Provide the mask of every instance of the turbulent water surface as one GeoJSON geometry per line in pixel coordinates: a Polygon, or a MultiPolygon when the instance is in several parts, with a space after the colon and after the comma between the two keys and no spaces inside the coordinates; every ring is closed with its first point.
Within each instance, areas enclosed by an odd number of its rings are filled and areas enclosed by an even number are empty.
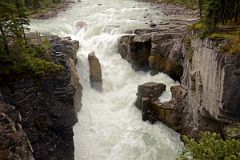
{"type": "MultiPolygon", "coordinates": [[[[79,121],[74,127],[75,157],[76,160],[173,160],[183,147],[178,134],[161,123],[153,125],[141,121],[141,113],[134,105],[138,85],[150,81],[167,83],[168,88],[176,83],[166,75],[162,74],[151,76],[147,73],[141,72],[134,72],[131,67],[117,52],[117,41],[119,37],[128,30],[140,28],[148,28],[146,22],[155,21],[161,21],[164,17],[160,10],[155,8],[148,3],[140,2],[132,0],[82,0],[82,2],[77,3],[69,10],[61,13],[55,18],[47,20],[35,20],[31,22],[31,29],[54,34],[61,36],[70,36],[74,39],[80,41],[80,48],[78,54],[78,69],[81,82],[83,86],[83,105],[81,110],[78,115],[79,121]],[[102,68],[103,80],[103,92],[98,92],[92,89],[89,84],[89,69],[87,56],[91,51],[95,51],[96,55],[100,60],[102,68]],[[80,30],[75,27],[78,20],[87,22],[87,26],[80,30]]],[[[163,101],[169,98],[170,94],[168,92],[164,94],[163,101]]]]}

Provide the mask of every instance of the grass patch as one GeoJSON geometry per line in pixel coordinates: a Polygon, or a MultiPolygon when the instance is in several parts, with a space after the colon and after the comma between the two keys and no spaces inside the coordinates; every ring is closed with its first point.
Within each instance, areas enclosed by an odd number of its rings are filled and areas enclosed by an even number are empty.
{"type": "Polygon", "coordinates": [[[202,22],[198,22],[194,24],[190,26],[189,26],[188,30],[190,31],[194,31],[198,36],[198,37],[202,39],[207,38],[214,41],[221,41],[225,40],[227,41],[226,45],[222,46],[220,51],[225,54],[234,55],[239,55],[240,53],[240,25],[237,25],[229,22],[229,25],[218,25],[218,29],[214,32],[213,33],[209,33],[207,30],[207,26],[202,22]]]}
{"type": "Polygon", "coordinates": [[[203,22],[198,22],[194,24],[190,26],[189,26],[188,30],[199,31],[205,30],[207,27],[203,22]]]}
{"type": "Polygon", "coordinates": [[[240,53],[240,29],[226,28],[228,29],[220,29],[217,31],[213,33],[208,35],[207,37],[212,40],[226,40],[228,41],[226,45],[222,47],[221,48],[221,52],[232,55],[239,55],[240,53]]]}

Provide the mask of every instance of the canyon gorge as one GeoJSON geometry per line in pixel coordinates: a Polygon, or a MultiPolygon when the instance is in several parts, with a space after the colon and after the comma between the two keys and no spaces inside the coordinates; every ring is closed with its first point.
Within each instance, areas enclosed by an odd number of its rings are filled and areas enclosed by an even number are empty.
{"type": "Polygon", "coordinates": [[[217,41],[207,38],[201,40],[190,26],[199,21],[198,12],[181,6],[150,1],[122,0],[81,0],[71,4],[70,8],[66,9],[54,17],[46,19],[32,19],[30,23],[30,32],[25,35],[30,43],[39,43],[48,38],[51,46],[50,54],[55,63],[63,65],[63,70],[57,74],[46,75],[36,79],[32,78],[1,83],[0,90],[0,159],[27,160],[43,160],[138,160],[174,160],[183,151],[184,145],[179,136],[186,135],[193,138],[198,138],[200,131],[210,131],[218,133],[223,137],[227,136],[226,130],[239,122],[240,88],[240,56],[221,53],[221,48],[227,41],[217,41]]]}

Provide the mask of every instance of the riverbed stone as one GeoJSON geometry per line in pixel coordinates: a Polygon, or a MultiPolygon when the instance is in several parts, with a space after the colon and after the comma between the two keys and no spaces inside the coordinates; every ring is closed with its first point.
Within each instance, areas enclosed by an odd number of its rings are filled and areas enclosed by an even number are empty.
{"type": "Polygon", "coordinates": [[[102,90],[102,73],[101,66],[99,60],[96,56],[94,52],[91,52],[88,56],[89,65],[90,71],[90,83],[92,87],[100,91],[102,90]]]}
{"type": "Polygon", "coordinates": [[[161,95],[166,89],[166,85],[165,85],[161,83],[150,82],[138,86],[138,88],[137,99],[135,103],[136,107],[142,110],[142,118],[144,121],[148,120],[152,123],[154,123],[158,120],[156,114],[152,108],[152,102],[153,102],[158,99],[161,95]]]}

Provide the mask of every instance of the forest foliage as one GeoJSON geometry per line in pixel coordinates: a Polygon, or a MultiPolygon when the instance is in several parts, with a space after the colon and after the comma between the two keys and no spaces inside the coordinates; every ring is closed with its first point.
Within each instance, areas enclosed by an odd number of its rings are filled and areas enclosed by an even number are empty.
{"type": "Polygon", "coordinates": [[[0,76],[1,78],[10,76],[15,78],[18,77],[22,78],[28,76],[39,76],[48,73],[52,73],[58,71],[63,67],[52,62],[52,60],[43,56],[42,52],[46,52],[51,49],[45,45],[47,44],[42,43],[35,45],[30,44],[26,38],[25,32],[28,30],[29,22],[28,13],[27,15],[27,10],[39,7],[45,0],[40,1],[32,0],[1,0],[0,3],[0,76]],[[45,51],[42,50],[45,49],[45,51]]]}
{"type": "Polygon", "coordinates": [[[193,9],[199,9],[199,14],[201,18],[201,21],[206,25],[207,25],[206,29],[210,32],[212,32],[216,31],[218,25],[225,25],[229,24],[230,21],[232,25],[233,24],[238,24],[240,13],[240,0],[164,0],[162,1],[168,2],[181,4],[193,9]]]}
{"type": "Polygon", "coordinates": [[[191,160],[189,159],[198,160],[239,160],[240,158],[240,140],[234,139],[229,139],[223,140],[218,134],[214,133],[206,132],[202,132],[199,140],[195,140],[187,137],[185,135],[183,139],[186,145],[185,147],[186,147],[184,151],[180,157],[178,157],[178,160],[191,160]]]}

